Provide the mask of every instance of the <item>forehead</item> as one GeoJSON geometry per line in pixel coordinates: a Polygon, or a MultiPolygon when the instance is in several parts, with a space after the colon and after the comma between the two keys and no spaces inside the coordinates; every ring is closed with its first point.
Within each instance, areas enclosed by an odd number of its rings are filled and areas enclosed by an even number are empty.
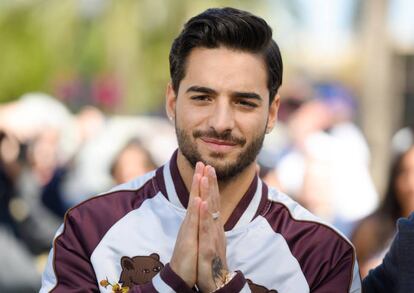
{"type": "Polygon", "coordinates": [[[217,48],[197,48],[193,49],[187,58],[186,65],[185,75],[179,87],[184,90],[189,87],[194,85],[210,87],[218,91],[253,91],[263,95],[268,94],[267,83],[267,73],[265,64],[262,56],[252,53],[229,49],[224,47],[217,48]]]}

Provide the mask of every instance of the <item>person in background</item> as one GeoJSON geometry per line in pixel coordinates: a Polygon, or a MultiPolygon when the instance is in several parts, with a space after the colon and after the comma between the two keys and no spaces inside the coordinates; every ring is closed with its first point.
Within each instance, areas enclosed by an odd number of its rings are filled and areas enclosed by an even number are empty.
{"type": "Polygon", "coordinates": [[[117,155],[114,160],[111,167],[110,172],[116,184],[119,184],[127,182],[152,170],[156,169],[156,165],[151,155],[148,150],[144,147],[139,139],[133,138],[125,145],[117,155]]]}
{"type": "Polygon", "coordinates": [[[365,277],[369,270],[379,264],[393,237],[395,233],[395,223],[399,217],[407,217],[414,209],[414,145],[411,145],[406,151],[396,156],[391,168],[388,186],[386,190],[385,196],[381,204],[375,212],[360,221],[354,231],[351,239],[355,246],[360,266],[362,276],[365,277]]]}
{"type": "Polygon", "coordinates": [[[12,293],[25,292],[37,292],[40,285],[40,275],[37,269],[35,256],[29,249],[26,243],[19,236],[19,222],[15,219],[18,213],[24,213],[24,207],[16,205],[16,195],[15,181],[19,171],[23,148],[15,137],[0,130],[0,262],[2,266],[0,270],[0,292],[8,292],[12,293]]]}
{"type": "Polygon", "coordinates": [[[388,292],[401,293],[414,292],[414,212],[407,218],[400,218],[397,222],[397,233],[393,241],[390,249],[385,256],[381,264],[369,272],[368,276],[363,281],[363,293],[390,293],[388,292]]]}
{"type": "Polygon", "coordinates": [[[357,221],[371,213],[377,206],[378,198],[377,193],[369,172],[369,151],[367,143],[361,131],[354,121],[357,107],[354,98],[348,89],[344,86],[335,82],[324,82],[313,85],[312,98],[303,103],[293,114],[289,120],[289,125],[292,142],[290,147],[279,160],[276,167],[276,175],[282,190],[290,194],[296,194],[295,198],[309,210],[341,230],[345,235],[349,235],[357,221]]]}

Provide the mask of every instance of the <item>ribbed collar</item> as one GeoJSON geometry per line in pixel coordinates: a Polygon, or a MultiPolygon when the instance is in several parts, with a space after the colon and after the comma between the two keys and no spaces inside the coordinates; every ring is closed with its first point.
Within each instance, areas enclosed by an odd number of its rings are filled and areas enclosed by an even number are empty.
{"type": "MultiPolygon", "coordinates": [[[[268,188],[256,175],[253,179],[249,187],[224,225],[225,232],[247,224],[251,222],[264,208],[268,195],[268,188]]],[[[170,161],[156,171],[156,178],[158,186],[162,193],[171,203],[180,208],[187,209],[189,197],[189,192],[186,187],[179,171],[177,163],[177,157],[178,151],[175,151],[170,160],[170,161]]]]}

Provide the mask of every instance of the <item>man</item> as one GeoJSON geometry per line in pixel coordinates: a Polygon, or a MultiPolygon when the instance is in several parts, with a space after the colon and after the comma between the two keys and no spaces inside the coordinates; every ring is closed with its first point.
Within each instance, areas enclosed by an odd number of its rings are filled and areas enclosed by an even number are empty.
{"type": "Polygon", "coordinates": [[[179,148],[168,163],[155,171],[74,207],[66,215],[64,224],[57,234],[46,271],[43,277],[43,291],[51,290],[55,292],[91,291],[169,292],[360,292],[360,282],[353,246],[334,230],[323,224],[287,196],[267,187],[257,176],[255,159],[262,145],[264,136],[275,124],[279,102],[277,91],[282,81],[282,62],[278,47],[272,39],[272,31],[264,20],[246,12],[230,8],[208,10],[189,20],[173,44],[170,54],[171,83],[167,86],[166,113],[175,124],[179,148]]]}

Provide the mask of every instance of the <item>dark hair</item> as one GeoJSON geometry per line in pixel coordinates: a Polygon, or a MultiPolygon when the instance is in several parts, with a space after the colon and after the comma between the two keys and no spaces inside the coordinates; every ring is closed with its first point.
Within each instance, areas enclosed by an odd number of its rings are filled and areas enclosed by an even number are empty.
{"type": "Polygon", "coordinates": [[[169,57],[170,67],[170,72],[173,89],[177,95],[179,86],[185,75],[186,60],[192,49],[197,47],[216,48],[223,46],[227,47],[231,49],[240,50],[262,55],[267,66],[268,84],[267,82],[270,95],[270,102],[272,102],[282,82],[283,66],[280,51],[278,46],[272,38],[272,31],[268,24],[262,19],[248,12],[232,8],[211,8],[192,18],[185,24],[183,29],[180,34],[174,41],[171,48],[169,57]]]}
{"type": "Polygon", "coordinates": [[[152,155],[149,151],[143,144],[139,138],[133,137],[127,142],[117,154],[114,158],[111,164],[110,169],[110,174],[113,178],[114,176],[119,162],[118,162],[122,153],[123,153],[129,148],[133,147],[138,149],[144,154],[145,160],[145,167],[149,169],[150,170],[157,168],[157,165],[154,160],[152,155]]]}
{"type": "Polygon", "coordinates": [[[400,153],[395,155],[392,162],[388,184],[384,198],[381,204],[378,209],[378,213],[382,215],[386,215],[390,217],[394,224],[397,219],[407,215],[403,215],[403,208],[402,204],[399,200],[397,194],[398,193],[396,183],[397,185],[397,180],[401,173],[402,165],[407,155],[414,147],[414,145],[412,145],[404,151],[400,153]]]}
{"type": "Polygon", "coordinates": [[[378,208],[372,213],[360,221],[354,230],[351,238],[355,245],[360,263],[361,264],[374,257],[386,248],[395,233],[396,222],[398,218],[408,216],[403,214],[403,203],[400,202],[398,198],[397,181],[401,173],[403,161],[405,160],[407,154],[414,146],[412,146],[407,150],[398,154],[394,157],[390,167],[389,179],[384,198],[378,208]]]}

